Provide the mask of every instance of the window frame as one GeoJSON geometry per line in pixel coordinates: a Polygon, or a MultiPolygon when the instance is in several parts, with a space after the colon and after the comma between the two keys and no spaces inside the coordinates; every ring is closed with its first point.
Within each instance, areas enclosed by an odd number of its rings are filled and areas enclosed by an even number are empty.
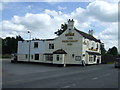
{"type": "Polygon", "coordinates": [[[38,46],[38,42],[34,42],[34,48],[38,48],[39,44],[38,46]]]}
{"type": "Polygon", "coordinates": [[[45,55],[46,62],[47,61],[53,61],[53,55],[45,55]]]}
{"type": "Polygon", "coordinates": [[[52,43],[49,44],[49,49],[54,49],[54,44],[52,43]]]}

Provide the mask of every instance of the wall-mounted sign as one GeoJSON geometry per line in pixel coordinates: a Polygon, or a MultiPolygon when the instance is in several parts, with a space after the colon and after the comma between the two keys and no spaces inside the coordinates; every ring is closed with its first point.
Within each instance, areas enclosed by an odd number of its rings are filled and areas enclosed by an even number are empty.
{"type": "Polygon", "coordinates": [[[75,56],[75,60],[78,61],[82,60],[81,59],[81,56],[75,56]]]}
{"type": "Polygon", "coordinates": [[[66,36],[74,36],[74,33],[70,32],[69,32],[64,35],[66,36]]]}
{"type": "Polygon", "coordinates": [[[79,40],[62,40],[62,42],[77,42],[79,40]]]}

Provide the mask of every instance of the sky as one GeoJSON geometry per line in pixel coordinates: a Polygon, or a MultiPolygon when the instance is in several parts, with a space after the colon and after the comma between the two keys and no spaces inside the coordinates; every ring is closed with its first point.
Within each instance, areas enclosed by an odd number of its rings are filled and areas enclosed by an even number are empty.
{"type": "Polygon", "coordinates": [[[114,46],[118,47],[118,2],[113,0],[111,0],[115,2],[110,2],[110,0],[93,0],[90,2],[87,1],[83,2],[84,1],[80,2],[47,2],[49,1],[43,2],[4,2],[0,3],[0,12],[2,12],[2,17],[0,14],[0,16],[3,19],[0,19],[0,28],[2,28],[0,37],[4,38],[10,36],[10,37],[14,37],[17,35],[21,35],[25,40],[29,39],[29,34],[27,33],[28,29],[31,33],[31,37],[34,38],[47,39],[54,38],[57,36],[53,33],[56,32],[61,26],[61,24],[67,23],[67,20],[70,19],[74,19],[75,23],[75,26],[77,29],[82,31],[88,33],[89,30],[92,29],[94,30],[94,37],[101,40],[104,44],[106,49],[108,49],[114,46]]]}

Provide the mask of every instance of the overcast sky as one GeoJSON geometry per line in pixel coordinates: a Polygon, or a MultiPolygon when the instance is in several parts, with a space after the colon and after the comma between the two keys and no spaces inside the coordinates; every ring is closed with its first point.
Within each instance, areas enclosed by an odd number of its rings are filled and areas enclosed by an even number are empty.
{"type": "MultiPolygon", "coordinates": [[[[53,38],[57,36],[53,33],[56,31],[59,29],[60,29],[61,24],[67,23],[67,20],[70,19],[74,19],[76,28],[87,33],[88,33],[89,28],[94,30],[94,36],[98,39],[99,39],[105,44],[105,48],[107,49],[112,47],[115,46],[117,47],[118,45],[118,22],[117,24],[118,18],[117,19],[118,11],[118,3],[117,1],[113,2],[110,2],[110,0],[94,0],[91,2],[6,2],[0,3],[0,12],[2,12],[2,21],[0,18],[0,24],[3,24],[2,25],[2,31],[0,31],[2,33],[1,36],[3,38],[8,37],[6,36],[15,37],[16,35],[20,35],[25,39],[29,39],[29,35],[27,32],[29,29],[31,32],[32,38],[37,38],[44,39],[53,38]]],[[[113,1],[115,0],[111,0],[113,1]]]]}

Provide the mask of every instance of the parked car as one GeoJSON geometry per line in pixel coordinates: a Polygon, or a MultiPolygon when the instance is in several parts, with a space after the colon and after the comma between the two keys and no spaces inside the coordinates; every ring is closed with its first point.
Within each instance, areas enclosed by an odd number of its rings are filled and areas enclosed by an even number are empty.
{"type": "Polygon", "coordinates": [[[116,68],[120,67],[120,57],[115,59],[114,67],[116,68]]]}
{"type": "Polygon", "coordinates": [[[18,62],[17,61],[17,54],[14,54],[12,59],[11,62],[12,63],[18,62]]]}

